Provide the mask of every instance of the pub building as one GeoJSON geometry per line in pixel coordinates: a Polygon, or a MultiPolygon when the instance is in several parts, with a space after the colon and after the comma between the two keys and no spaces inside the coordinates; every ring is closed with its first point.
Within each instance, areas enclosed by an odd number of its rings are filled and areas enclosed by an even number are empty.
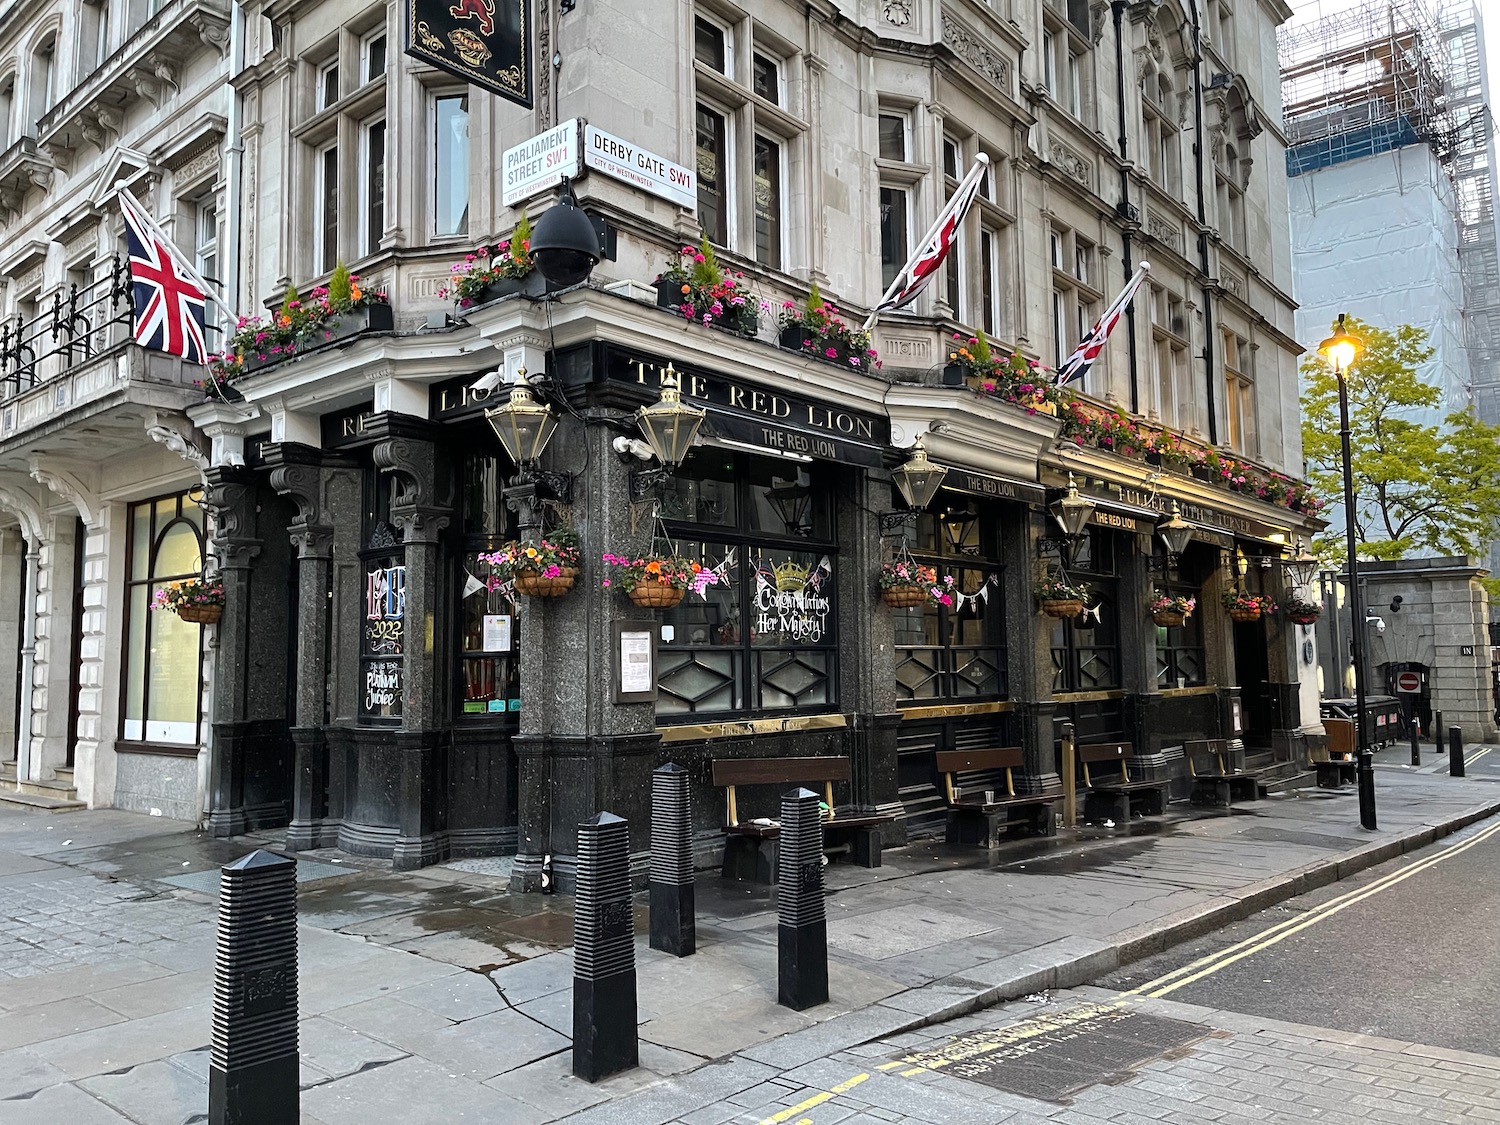
{"type": "MultiPolygon", "coordinates": [[[[1305,517],[1125,457],[1059,443],[1057,419],[930,379],[888,383],[716,332],[650,332],[661,311],[585,288],[546,305],[506,298],[437,333],[373,337],[301,357],[240,381],[244,404],[205,403],[189,412],[220,449],[244,450],[207,471],[228,602],[218,641],[220,675],[249,671],[248,690],[217,697],[209,827],[221,835],[288,819],[293,848],[334,846],[410,868],[468,855],[515,854],[515,888],[570,887],[577,824],[604,809],[627,817],[643,861],[652,768],[674,760],[690,770],[699,865],[712,867],[723,851],[724,794],[710,783],[715,758],[838,755],[851,759],[852,782],[837,789],[839,805],[890,815],[885,845],[942,830],[936,749],[1020,744],[1027,756],[1018,791],[1059,789],[1063,724],[1082,740],[1129,739],[1152,774],[1186,783],[1182,741],[1212,736],[1243,740],[1253,766],[1300,754],[1295,637],[1276,621],[1230,626],[1216,602],[1234,584],[1279,594],[1282,559],[1305,517]],[[492,582],[482,553],[567,523],[582,538],[582,575],[561,597],[525,597],[492,582]],[[601,555],[670,552],[713,570],[717,581],[668,610],[639,609],[611,585],[601,555]],[[638,414],[675,381],[683,401],[705,413],[695,446],[669,471],[640,459],[638,414]],[[874,587],[878,567],[900,550],[954,578],[953,606],[888,609],[874,587]],[[557,425],[535,465],[513,463],[487,416],[516,393],[557,425]],[[1085,618],[1061,621],[1038,613],[1034,582],[1058,564],[1091,589],[1085,618]],[[944,473],[932,500],[914,511],[893,483],[918,439],[944,473]],[[1202,606],[1181,628],[1156,628],[1145,609],[1155,587],[1192,594],[1202,606]],[[1088,522],[1068,537],[1056,514],[1070,487],[1088,522]],[[1158,530],[1175,516],[1192,526],[1187,544],[1168,554],[1158,530]],[[649,681],[623,668],[621,648],[633,638],[650,663],[649,681]],[[510,380],[481,390],[490,364],[510,380]],[[289,536],[290,552],[262,549],[276,536],[289,536]]],[[[746,792],[741,817],[773,814],[775,794],[746,792]]]]}

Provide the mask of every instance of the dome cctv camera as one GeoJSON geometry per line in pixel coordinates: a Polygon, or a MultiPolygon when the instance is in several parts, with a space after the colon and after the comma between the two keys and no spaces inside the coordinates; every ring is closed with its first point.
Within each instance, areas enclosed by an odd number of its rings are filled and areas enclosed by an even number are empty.
{"type": "Polygon", "coordinates": [[[1383,635],[1386,631],[1386,623],[1384,619],[1377,616],[1368,616],[1366,619],[1367,626],[1374,628],[1378,635],[1383,635]]]}

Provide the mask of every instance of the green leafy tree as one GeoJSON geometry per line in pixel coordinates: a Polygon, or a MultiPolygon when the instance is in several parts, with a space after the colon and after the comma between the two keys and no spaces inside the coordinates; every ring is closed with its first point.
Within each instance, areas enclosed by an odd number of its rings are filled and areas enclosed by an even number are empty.
{"type": "MultiPolygon", "coordinates": [[[[1449,414],[1442,425],[1425,423],[1415,416],[1442,407],[1442,390],[1420,379],[1417,369],[1434,355],[1425,330],[1406,324],[1391,331],[1350,318],[1346,329],[1364,341],[1364,351],[1346,374],[1350,404],[1353,488],[1357,511],[1354,529],[1360,558],[1389,559],[1428,555],[1483,555],[1500,528],[1500,427],[1483,424],[1468,409],[1449,414]]],[[[1317,494],[1333,501],[1332,514],[1341,515],[1343,489],[1337,380],[1332,370],[1313,352],[1303,362],[1302,433],[1309,480],[1317,494]]],[[[1323,557],[1343,562],[1347,553],[1343,528],[1338,526],[1315,537],[1315,547],[1323,557]]]]}

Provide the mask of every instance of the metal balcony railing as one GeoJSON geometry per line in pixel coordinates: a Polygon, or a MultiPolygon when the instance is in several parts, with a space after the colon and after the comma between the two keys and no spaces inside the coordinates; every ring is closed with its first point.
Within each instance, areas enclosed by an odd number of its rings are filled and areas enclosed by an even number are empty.
{"type": "Polygon", "coordinates": [[[133,313],[131,277],[125,261],[117,254],[112,260],[109,274],[83,287],[75,283],[55,293],[50,304],[29,321],[20,315],[0,321],[0,399],[7,399],[60,375],[107,349],[130,339],[133,313]]]}

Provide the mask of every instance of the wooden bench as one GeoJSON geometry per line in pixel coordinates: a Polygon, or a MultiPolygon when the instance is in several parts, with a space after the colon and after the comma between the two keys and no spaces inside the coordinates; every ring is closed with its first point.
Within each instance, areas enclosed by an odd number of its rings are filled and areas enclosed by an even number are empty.
{"type": "Polygon", "coordinates": [[[1186,741],[1182,749],[1193,784],[1191,803],[1228,806],[1235,800],[1253,801],[1259,799],[1259,786],[1257,776],[1231,767],[1228,740],[1220,739],[1186,741]]]}
{"type": "Polygon", "coordinates": [[[871,868],[881,866],[882,828],[896,819],[888,815],[838,815],[832,785],[850,780],[850,760],[841,756],[820,757],[797,757],[718,759],[712,762],[713,785],[726,789],[726,844],[722,872],[724,877],[766,883],[775,883],[776,846],[781,826],[771,817],[769,823],[741,822],[737,788],[744,786],[775,786],[779,789],[775,814],[779,817],[779,795],[795,784],[821,790],[829,812],[824,814],[825,855],[849,854],[858,865],[871,868]]]}
{"type": "Polygon", "coordinates": [[[1035,834],[1049,836],[1056,834],[1056,820],[1052,807],[1058,799],[1058,794],[1016,795],[1012,770],[1024,767],[1024,754],[1020,746],[958,751],[939,751],[936,755],[937,770],[942,774],[945,800],[948,810],[946,837],[948,843],[995,848],[1004,834],[1014,825],[1024,825],[1035,834]],[[1011,813],[1019,810],[1027,813],[1024,819],[1012,820],[1011,813]],[[986,789],[991,790],[989,801],[985,796],[986,789]]]}
{"type": "Polygon", "coordinates": [[[1138,805],[1141,815],[1162,815],[1170,782],[1163,780],[1132,780],[1129,773],[1129,761],[1134,755],[1133,744],[1125,741],[1077,745],[1076,752],[1083,782],[1084,820],[1095,823],[1109,818],[1117,825],[1127,824],[1138,805]]]}
{"type": "Polygon", "coordinates": [[[1337,789],[1346,782],[1353,784],[1357,781],[1357,767],[1354,759],[1356,747],[1356,729],[1354,720],[1325,718],[1323,722],[1326,734],[1328,759],[1311,761],[1316,774],[1316,783],[1319,788],[1337,789]]]}

